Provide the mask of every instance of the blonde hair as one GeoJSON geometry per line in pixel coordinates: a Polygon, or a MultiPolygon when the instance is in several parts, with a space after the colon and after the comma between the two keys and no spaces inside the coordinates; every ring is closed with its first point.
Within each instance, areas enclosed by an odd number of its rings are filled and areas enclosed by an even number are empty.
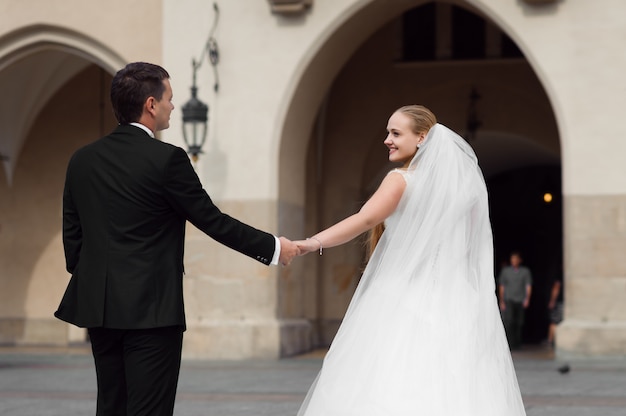
{"type": "Polygon", "coordinates": [[[396,112],[402,113],[411,119],[412,123],[412,132],[417,135],[424,133],[425,134],[438,122],[434,114],[427,108],[421,105],[408,105],[400,108],[395,111],[396,112]]]}
{"type": "MultiPolygon", "coordinates": [[[[399,112],[407,116],[411,121],[411,130],[415,135],[425,134],[438,122],[434,114],[427,108],[421,105],[408,105],[399,108],[394,113],[399,112]]],[[[370,230],[367,241],[367,261],[370,258],[374,250],[384,231],[384,223],[380,223],[370,230]]]]}

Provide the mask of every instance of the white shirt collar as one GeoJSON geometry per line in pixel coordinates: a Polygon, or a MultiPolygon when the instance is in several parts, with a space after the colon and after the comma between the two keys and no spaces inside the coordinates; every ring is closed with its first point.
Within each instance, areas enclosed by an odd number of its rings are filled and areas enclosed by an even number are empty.
{"type": "Polygon", "coordinates": [[[129,123],[129,124],[137,127],[140,128],[145,131],[151,136],[149,137],[155,138],[155,136],[153,132],[147,127],[144,125],[140,123],[134,122],[129,123]]]}

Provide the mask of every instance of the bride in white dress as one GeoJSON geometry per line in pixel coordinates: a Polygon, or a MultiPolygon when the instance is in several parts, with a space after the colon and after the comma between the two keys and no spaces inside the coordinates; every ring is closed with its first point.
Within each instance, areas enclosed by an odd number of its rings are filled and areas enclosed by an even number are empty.
{"type": "Polygon", "coordinates": [[[384,222],[384,230],[372,254],[340,328],[324,360],[323,365],[298,414],[304,416],[402,416],[406,415],[443,416],[517,416],[526,414],[496,301],[493,265],[493,243],[488,211],[487,189],[473,150],[461,137],[436,121],[435,116],[424,106],[410,105],[399,109],[389,118],[385,143],[389,149],[389,161],[405,163],[401,169],[395,169],[386,176],[378,189],[359,212],[308,239],[297,242],[303,253],[318,251],[344,243],[384,222]]]}

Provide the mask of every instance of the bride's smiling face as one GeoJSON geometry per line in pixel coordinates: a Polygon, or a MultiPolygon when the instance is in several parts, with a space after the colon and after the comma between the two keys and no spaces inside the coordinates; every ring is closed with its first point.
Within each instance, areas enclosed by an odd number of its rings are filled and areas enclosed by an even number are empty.
{"type": "Polygon", "coordinates": [[[388,122],[387,129],[388,134],[384,142],[389,150],[389,161],[394,162],[409,162],[415,154],[418,146],[423,141],[425,136],[423,133],[418,135],[413,132],[413,124],[411,118],[400,112],[395,112],[390,118],[388,122]]]}

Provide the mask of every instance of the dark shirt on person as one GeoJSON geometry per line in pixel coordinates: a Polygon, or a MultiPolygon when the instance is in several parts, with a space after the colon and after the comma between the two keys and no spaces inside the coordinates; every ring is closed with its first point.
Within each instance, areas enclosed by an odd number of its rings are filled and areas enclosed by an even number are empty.
{"type": "Polygon", "coordinates": [[[522,303],[526,297],[526,286],[532,286],[532,276],[530,270],[524,266],[520,266],[516,268],[512,266],[507,266],[502,269],[499,276],[499,285],[504,286],[504,300],[522,303]]]}

